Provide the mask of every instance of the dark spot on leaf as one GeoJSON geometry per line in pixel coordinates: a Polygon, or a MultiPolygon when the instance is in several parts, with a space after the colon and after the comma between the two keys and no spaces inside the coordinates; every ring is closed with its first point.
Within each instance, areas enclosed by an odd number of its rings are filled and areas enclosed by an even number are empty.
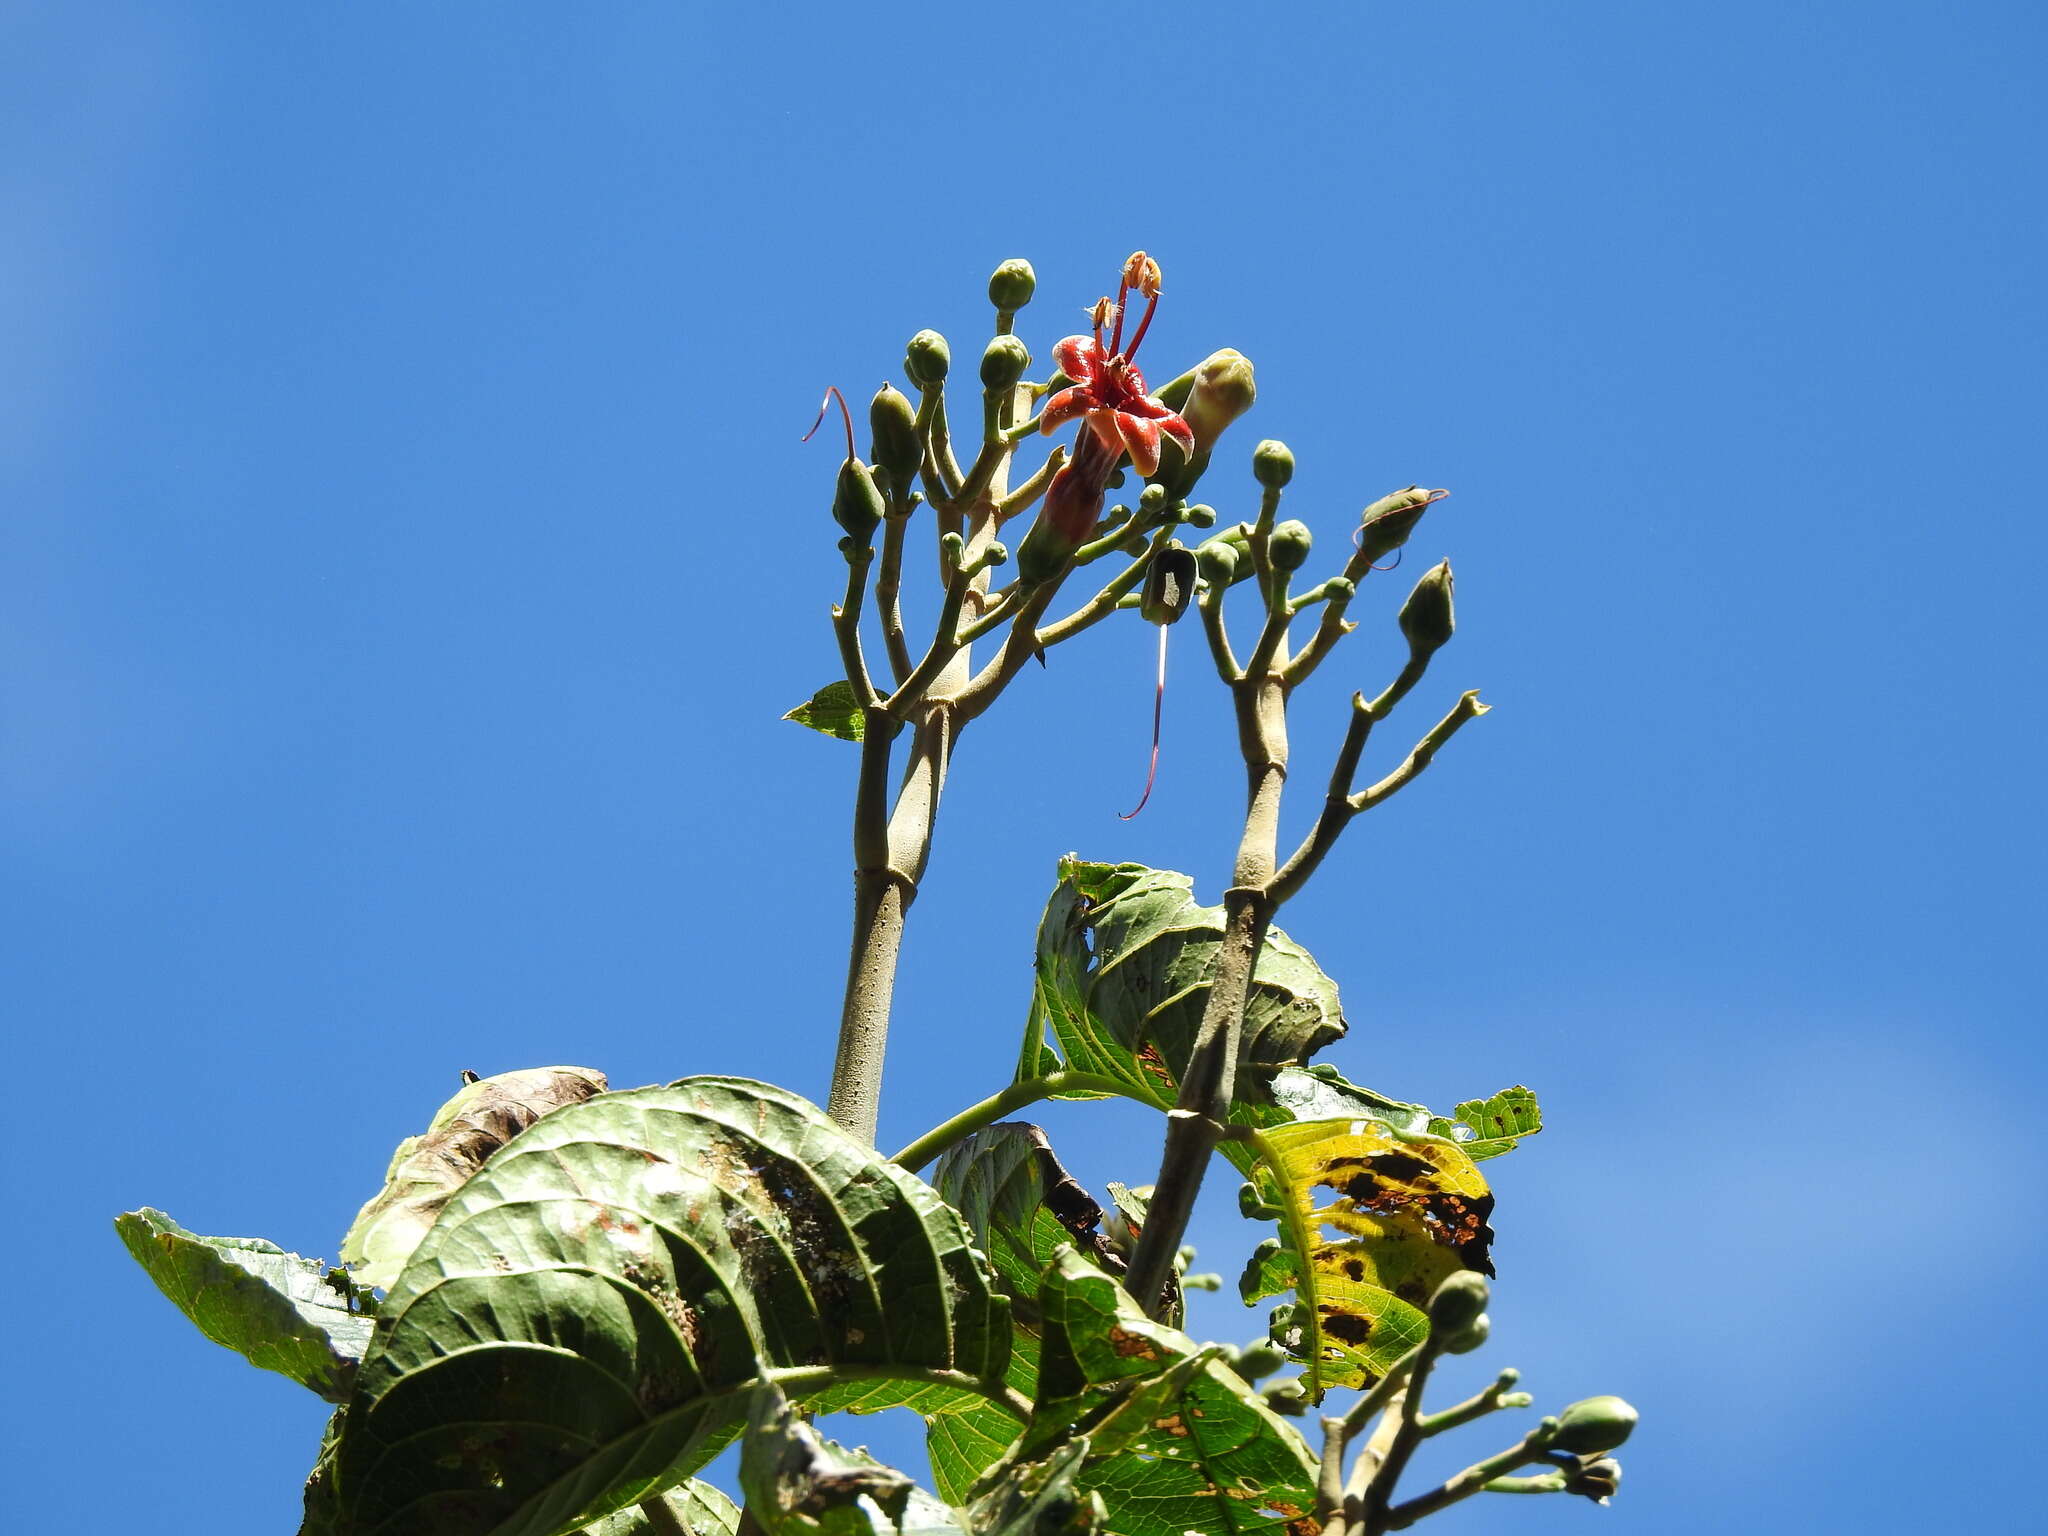
{"type": "Polygon", "coordinates": [[[1343,1271],[1348,1278],[1355,1282],[1363,1282],[1366,1277],[1364,1263],[1359,1259],[1355,1257],[1343,1261],[1343,1271]]]}
{"type": "Polygon", "coordinates": [[[1436,1172],[1435,1168],[1425,1160],[1402,1152],[1385,1152],[1373,1156],[1367,1163],[1373,1172],[1384,1178],[1404,1182],[1413,1182],[1426,1179],[1436,1172]]]}
{"type": "Polygon", "coordinates": [[[1326,1334],[1353,1348],[1363,1348],[1374,1326],[1371,1320],[1352,1313],[1322,1309],[1322,1328],[1326,1334]]]}

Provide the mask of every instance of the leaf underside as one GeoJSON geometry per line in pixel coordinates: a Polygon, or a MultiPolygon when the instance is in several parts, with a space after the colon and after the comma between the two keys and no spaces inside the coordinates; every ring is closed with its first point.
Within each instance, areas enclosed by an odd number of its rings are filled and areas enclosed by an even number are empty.
{"type": "Polygon", "coordinates": [[[549,1113],[502,1150],[450,1199],[387,1296],[327,1474],[309,1496],[307,1531],[352,1536],[557,1536],[641,1500],[692,1472],[744,1427],[755,1390],[774,1381],[815,1408],[944,1407],[1003,1375],[1010,1337],[1008,1310],[961,1220],[927,1187],[839,1129],[817,1108],[782,1090],[739,1078],[701,1078],[602,1096],[549,1113]]]}
{"type": "Polygon", "coordinates": [[[318,1260],[301,1257],[260,1239],[209,1237],[190,1233],[162,1212],[146,1207],[117,1217],[114,1224],[127,1249],[157,1285],[208,1338],[243,1355],[253,1365],[291,1377],[334,1403],[346,1399],[371,1336],[372,1319],[358,1309],[371,1303],[343,1274],[318,1260]]]}
{"type": "Polygon", "coordinates": [[[781,717],[838,739],[859,743],[864,738],[866,718],[849,683],[841,679],[826,685],[815,693],[811,699],[787,712],[781,717]]]}

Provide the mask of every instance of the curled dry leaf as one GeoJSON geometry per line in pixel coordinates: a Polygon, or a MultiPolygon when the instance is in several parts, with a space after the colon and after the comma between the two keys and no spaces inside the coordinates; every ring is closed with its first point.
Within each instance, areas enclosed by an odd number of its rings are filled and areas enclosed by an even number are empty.
{"type": "Polygon", "coordinates": [[[606,1075],[587,1067],[557,1066],[504,1073],[470,1082],[438,1111],[425,1134],[405,1139],[396,1150],[383,1189],[363,1207],[342,1243],[341,1256],[361,1285],[388,1289],[451,1195],[465,1183],[492,1154],[547,1113],[607,1091],[606,1075]]]}

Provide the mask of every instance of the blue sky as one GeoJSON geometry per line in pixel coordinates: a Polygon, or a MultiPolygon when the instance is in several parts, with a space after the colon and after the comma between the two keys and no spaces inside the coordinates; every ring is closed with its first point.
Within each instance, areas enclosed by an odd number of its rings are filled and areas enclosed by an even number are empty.
{"type": "MultiPolygon", "coordinates": [[[[121,1254],[108,1218],[147,1202],[191,1225],[329,1255],[390,1154],[470,1069],[582,1062],[626,1085],[719,1070],[825,1094],[844,934],[851,753],[776,718],[832,674],[832,449],[795,443],[826,383],[870,392],[927,324],[976,355],[992,266],[1025,255],[1041,280],[1019,329],[1042,359],[1140,245],[1163,261],[1168,293],[1146,350],[1159,375],[1227,344],[1255,360],[1261,399],[1235,439],[1285,438],[1301,464],[1288,500],[1331,564],[1362,504],[1411,480],[1453,488],[1409,553],[1456,564],[1461,631],[1377,749],[1390,755],[1467,686],[1495,704],[1413,789],[1363,822],[1283,921],[1341,982],[1353,1033],[1326,1057],[1382,1090],[1439,1104],[1527,1081],[1552,1127],[1499,1170],[1497,1339],[1469,1374],[1517,1364],[1543,1404],[1619,1391],[1645,1412],[1615,1510],[1541,1499],[1447,1515],[1434,1530],[1916,1531],[2009,1521],[2000,1469],[2032,1450],[2043,1154],[2034,1096],[2039,990],[2043,76],[2048,15],[2034,4],[1371,4],[1260,7],[521,7],[18,4],[0,7],[0,826],[13,1054],[10,1446],[14,1513],[83,1530],[288,1531],[322,1408],[194,1336],[121,1254]]],[[[1034,923],[1061,852],[1184,868],[1219,897],[1241,794],[1222,692],[1180,634],[1159,790],[1139,821],[1152,635],[1132,622],[1061,649],[967,738],[906,959],[882,1134],[894,1146],[1000,1083],[1014,1057],[1034,923]]],[[[1295,753],[1311,786],[1341,732],[1345,696],[1392,674],[1400,576],[1353,609],[1368,625],[1296,700],[1295,753]]],[[[1150,1178],[1157,1123],[1130,1107],[1048,1111],[1055,1141],[1089,1180],[1150,1178]]],[[[1227,1272],[1252,1240],[1222,1178],[1194,1237],[1227,1272]]],[[[1252,508],[1241,458],[1206,487],[1230,518],[1252,508]]],[[[1249,1338],[1258,1316],[1216,1298],[1196,1327],[1249,1338]]],[[[909,1460],[900,1425],[857,1432],[909,1460]]]]}

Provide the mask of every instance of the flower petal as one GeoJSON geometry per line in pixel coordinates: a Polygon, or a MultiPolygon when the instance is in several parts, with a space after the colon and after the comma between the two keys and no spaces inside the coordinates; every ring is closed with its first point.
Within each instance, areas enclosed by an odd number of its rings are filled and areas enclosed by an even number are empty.
{"type": "Polygon", "coordinates": [[[1157,471],[1161,450],[1160,424],[1120,410],[1113,417],[1124,444],[1130,454],[1133,467],[1139,475],[1148,476],[1157,471]]]}
{"type": "Polygon", "coordinates": [[[1058,392],[1048,401],[1042,410],[1039,429],[1042,434],[1050,435],[1084,413],[1095,403],[1085,386],[1077,385],[1058,392]]]}
{"type": "Polygon", "coordinates": [[[1100,374],[1104,355],[1100,347],[1091,336],[1075,335],[1064,338],[1056,343],[1053,349],[1054,358],[1060,369],[1070,379],[1081,384],[1092,382],[1100,374]]]}
{"type": "Polygon", "coordinates": [[[1181,415],[1168,411],[1156,419],[1157,428],[1177,443],[1185,457],[1193,458],[1196,439],[1189,425],[1181,415]]]}

